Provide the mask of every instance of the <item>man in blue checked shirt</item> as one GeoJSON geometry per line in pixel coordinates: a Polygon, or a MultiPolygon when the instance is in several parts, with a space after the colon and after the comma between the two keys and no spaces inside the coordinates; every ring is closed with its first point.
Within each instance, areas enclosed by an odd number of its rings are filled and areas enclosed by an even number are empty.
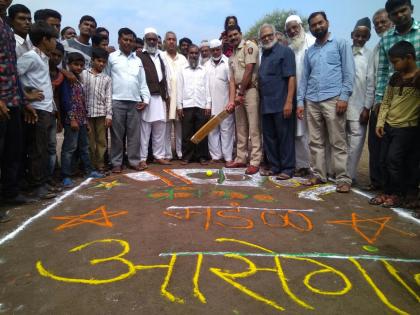
{"type": "Polygon", "coordinates": [[[321,11],[312,13],[308,19],[311,33],[316,39],[316,43],[307,50],[304,60],[304,69],[302,77],[299,83],[298,96],[298,107],[297,111],[298,117],[303,118],[304,106],[306,102],[308,126],[310,138],[309,147],[310,145],[312,163],[314,170],[314,176],[308,180],[307,185],[313,185],[327,182],[326,149],[327,140],[331,145],[333,168],[337,182],[337,192],[346,193],[350,191],[352,181],[348,173],[347,167],[346,126],[346,112],[349,98],[352,93],[355,73],[355,66],[351,46],[344,39],[335,39],[328,30],[329,24],[325,12],[321,11]]]}

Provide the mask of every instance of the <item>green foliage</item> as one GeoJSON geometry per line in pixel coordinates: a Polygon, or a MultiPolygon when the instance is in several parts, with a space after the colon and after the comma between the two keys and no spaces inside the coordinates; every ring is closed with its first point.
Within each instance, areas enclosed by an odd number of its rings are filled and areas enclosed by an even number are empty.
{"type": "Polygon", "coordinates": [[[288,16],[293,15],[299,15],[303,22],[305,29],[307,29],[307,18],[300,15],[294,10],[274,10],[274,11],[266,15],[262,18],[257,21],[245,34],[245,38],[257,38],[258,34],[259,27],[265,23],[272,24],[276,27],[276,30],[284,33],[284,28],[285,22],[288,16]]]}

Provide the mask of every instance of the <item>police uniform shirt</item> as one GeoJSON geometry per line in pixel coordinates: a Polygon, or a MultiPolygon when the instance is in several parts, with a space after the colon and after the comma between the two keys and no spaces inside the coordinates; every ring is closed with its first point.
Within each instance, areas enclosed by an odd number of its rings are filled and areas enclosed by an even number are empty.
{"type": "Polygon", "coordinates": [[[260,93],[262,114],[268,114],[282,112],[287,98],[288,90],[288,78],[296,75],[295,57],[293,51],[288,47],[276,43],[272,49],[263,51],[261,63],[259,70],[259,78],[258,78],[260,93]]]}
{"type": "Polygon", "coordinates": [[[251,85],[256,86],[258,71],[259,51],[257,45],[251,41],[242,40],[238,47],[234,50],[234,54],[229,58],[229,62],[231,74],[230,76],[234,78],[237,85],[241,83],[243,76],[245,72],[245,68],[247,64],[256,64],[253,71],[251,81],[251,85]]]}

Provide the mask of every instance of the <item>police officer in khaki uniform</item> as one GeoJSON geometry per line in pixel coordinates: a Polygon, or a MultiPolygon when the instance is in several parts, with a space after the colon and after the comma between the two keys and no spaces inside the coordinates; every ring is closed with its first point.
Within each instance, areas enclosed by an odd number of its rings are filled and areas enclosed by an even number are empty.
{"type": "Polygon", "coordinates": [[[257,45],[250,41],[243,41],[240,27],[236,25],[228,27],[227,34],[229,40],[234,48],[234,54],[229,58],[230,73],[230,93],[231,97],[229,105],[227,107],[228,111],[235,111],[237,138],[237,150],[236,159],[230,163],[226,163],[226,167],[231,168],[247,167],[248,141],[249,135],[251,140],[251,147],[250,162],[245,173],[251,175],[258,172],[262,156],[259,99],[257,88],[258,65],[259,59],[259,51],[257,45]]]}

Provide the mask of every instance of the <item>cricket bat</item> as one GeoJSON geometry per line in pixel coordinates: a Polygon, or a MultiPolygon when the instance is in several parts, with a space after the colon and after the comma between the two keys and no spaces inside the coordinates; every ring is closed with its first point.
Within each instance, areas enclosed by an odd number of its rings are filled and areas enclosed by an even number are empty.
{"type": "Polygon", "coordinates": [[[224,110],[217,115],[212,118],[194,134],[190,140],[195,144],[198,144],[216,127],[226,118],[231,114],[224,110]]]}

